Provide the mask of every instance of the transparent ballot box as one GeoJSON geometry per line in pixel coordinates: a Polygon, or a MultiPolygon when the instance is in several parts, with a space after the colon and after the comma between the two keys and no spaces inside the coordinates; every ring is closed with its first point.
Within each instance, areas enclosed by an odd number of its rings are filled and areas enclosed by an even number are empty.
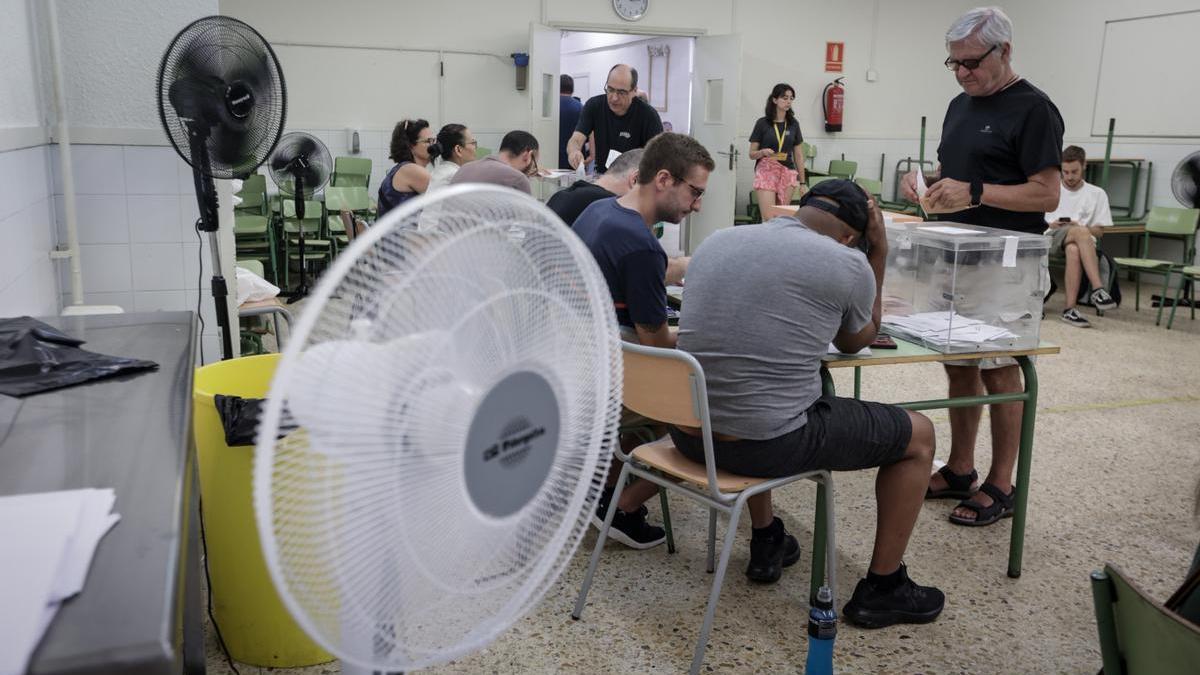
{"type": "Polygon", "coordinates": [[[1049,237],[952,222],[887,224],[889,252],[883,289],[883,331],[942,353],[961,353],[1032,348],[1038,346],[1043,297],[1049,285],[1047,262],[1049,237]]]}

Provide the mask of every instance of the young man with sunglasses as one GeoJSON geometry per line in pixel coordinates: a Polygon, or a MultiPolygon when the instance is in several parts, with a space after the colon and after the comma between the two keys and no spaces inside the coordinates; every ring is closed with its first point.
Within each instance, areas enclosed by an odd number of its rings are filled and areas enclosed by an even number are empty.
{"type": "MultiPolygon", "coordinates": [[[[674,348],[677,333],[668,327],[665,279],[667,272],[667,255],[652,230],[658,222],[679,223],[689,214],[700,210],[709,175],[716,165],[707,150],[693,138],[681,134],[665,133],[657,136],[646,145],[638,167],[636,184],[624,195],[592,202],[576,219],[572,228],[593,254],[605,278],[612,297],[618,323],[625,338],[649,346],[674,348]]],[[[666,541],[664,529],[647,524],[644,502],[658,492],[657,485],[637,479],[622,491],[609,536],[633,548],[647,549],[666,541]]],[[[620,467],[616,466],[610,469],[609,482],[592,522],[598,527],[602,524],[620,467]]],[[[622,416],[622,427],[651,424],[626,410],[622,416]]]]}
{"type": "MultiPolygon", "coordinates": [[[[944,121],[938,152],[940,167],[924,197],[928,210],[940,213],[938,219],[1040,234],[1045,230],[1044,214],[1057,208],[1059,201],[1061,153],[1064,124],[1060,112],[1046,94],[1016,74],[1012,66],[1012,23],[997,6],[972,9],[957,19],[945,35],[949,58],[944,62],[964,91],[950,102],[944,121]]],[[[952,445],[947,465],[931,477],[926,497],[962,499],[949,517],[952,523],[970,526],[989,525],[1014,514],[1012,476],[1018,452],[1022,411],[1022,403],[991,404],[989,410],[994,455],[988,475],[975,493],[974,449],[982,412],[980,407],[950,409],[952,445]]],[[[1021,392],[1021,372],[1013,359],[1007,357],[977,361],[946,362],[950,397],[1021,392]]],[[[909,173],[902,182],[904,197],[917,202],[915,173],[909,173]]]]}
{"type": "Polygon", "coordinates": [[[625,64],[618,64],[610,70],[606,81],[605,93],[589,98],[583,107],[575,130],[567,144],[567,159],[572,169],[578,168],[585,160],[582,149],[590,134],[594,132],[595,146],[593,150],[597,174],[603,174],[608,166],[610,150],[621,153],[644,146],[653,138],[664,131],[658,112],[645,101],[635,95],[638,82],[637,71],[625,64]]]}

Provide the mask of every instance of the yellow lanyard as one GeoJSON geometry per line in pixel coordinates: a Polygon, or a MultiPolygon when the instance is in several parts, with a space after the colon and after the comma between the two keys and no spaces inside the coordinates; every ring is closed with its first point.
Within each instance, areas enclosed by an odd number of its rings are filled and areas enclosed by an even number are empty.
{"type": "MultiPolygon", "coordinates": [[[[784,147],[784,138],[785,134],[781,134],[780,129],[777,123],[772,123],[774,133],[777,139],[777,153],[774,155],[776,160],[783,161],[787,158],[787,153],[784,147]]],[[[786,128],[786,120],[785,122],[785,130],[786,128]]]]}

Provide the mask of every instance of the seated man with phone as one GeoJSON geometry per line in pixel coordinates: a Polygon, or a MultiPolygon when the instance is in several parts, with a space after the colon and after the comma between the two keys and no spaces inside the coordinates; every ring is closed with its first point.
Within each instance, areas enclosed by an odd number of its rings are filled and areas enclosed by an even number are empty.
{"type": "Polygon", "coordinates": [[[1102,189],[1083,180],[1086,157],[1084,150],[1077,146],[1069,146],[1063,150],[1061,167],[1062,185],[1058,207],[1054,212],[1046,214],[1048,229],[1046,233],[1052,237],[1051,254],[1062,254],[1066,261],[1065,282],[1066,301],[1061,319],[1068,324],[1083,328],[1090,327],[1090,322],[1076,310],[1082,276],[1085,272],[1093,289],[1090,298],[1096,308],[1102,310],[1115,309],[1116,303],[1104,286],[1101,279],[1096,243],[1103,234],[1103,228],[1113,224],[1107,193],[1102,189]]]}

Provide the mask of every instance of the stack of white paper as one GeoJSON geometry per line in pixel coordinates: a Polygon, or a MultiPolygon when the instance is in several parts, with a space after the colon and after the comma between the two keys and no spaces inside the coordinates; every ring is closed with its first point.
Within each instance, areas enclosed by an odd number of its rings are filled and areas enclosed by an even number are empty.
{"type": "Polygon", "coordinates": [[[83,489],[68,491],[0,497],[0,596],[0,675],[18,675],[25,672],[31,655],[62,602],[81,591],[95,550],[100,540],[119,519],[119,515],[111,512],[116,498],[112,489],[83,489]]]}
{"type": "Polygon", "coordinates": [[[943,311],[911,314],[906,316],[896,315],[885,315],[881,318],[883,324],[899,330],[904,334],[938,345],[961,347],[971,347],[998,340],[1017,338],[1015,334],[1005,328],[990,325],[976,319],[971,319],[955,313],[943,311]]]}

